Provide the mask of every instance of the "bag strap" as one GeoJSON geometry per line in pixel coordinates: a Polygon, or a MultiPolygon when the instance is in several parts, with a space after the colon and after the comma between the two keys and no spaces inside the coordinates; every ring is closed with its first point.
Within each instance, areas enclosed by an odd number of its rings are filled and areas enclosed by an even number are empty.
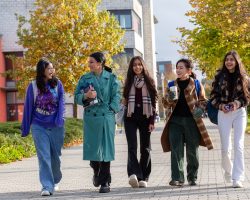
{"type": "Polygon", "coordinates": [[[200,83],[198,79],[194,79],[196,91],[197,93],[198,98],[200,94],[200,83]]]}
{"type": "Polygon", "coordinates": [[[34,104],[36,102],[36,98],[38,94],[38,90],[36,82],[36,80],[33,80],[32,83],[33,92],[34,98],[34,104]]]}
{"type": "Polygon", "coordinates": [[[173,86],[174,86],[174,80],[173,80],[169,82],[168,81],[168,86],[169,88],[173,86]]]}

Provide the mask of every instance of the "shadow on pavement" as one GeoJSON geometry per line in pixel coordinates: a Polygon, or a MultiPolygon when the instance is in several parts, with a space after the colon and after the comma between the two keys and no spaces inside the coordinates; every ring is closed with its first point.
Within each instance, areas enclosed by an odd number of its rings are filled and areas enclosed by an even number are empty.
{"type": "Polygon", "coordinates": [[[189,196],[189,198],[200,196],[202,196],[224,194],[226,195],[235,194],[236,190],[237,190],[237,193],[245,189],[243,188],[239,189],[234,189],[230,186],[226,187],[217,187],[215,184],[213,187],[209,187],[209,192],[207,185],[200,185],[191,187],[186,185],[183,187],[161,186],[156,187],[140,188],[135,189],[128,187],[115,188],[111,188],[111,192],[106,194],[102,194],[98,193],[98,189],[69,190],[64,190],[57,192],[53,195],[49,197],[41,197],[39,191],[35,192],[26,192],[4,193],[0,193],[0,200],[6,199],[11,200],[16,200],[37,199],[35,200],[44,199],[79,199],[91,198],[99,199],[97,198],[112,199],[143,199],[155,197],[167,197],[169,196],[174,197],[185,196],[189,196]]]}

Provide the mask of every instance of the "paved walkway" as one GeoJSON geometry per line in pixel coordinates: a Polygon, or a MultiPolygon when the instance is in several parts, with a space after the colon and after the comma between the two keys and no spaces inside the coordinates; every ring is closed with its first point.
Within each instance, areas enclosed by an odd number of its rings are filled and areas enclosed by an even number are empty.
{"type": "MultiPolygon", "coordinates": [[[[220,164],[220,154],[219,135],[216,127],[205,120],[215,146],[214,150],[208,151],[203,147],[200,148],[200,167],[198,177],[198,185],[190,187],[186,184],[180,188],[172,187],[168,185],[170,178],[170,153],[162,153],[160,142],[160,136],[163,126],[162,122],[156,124],[157,128],[152,135],[152,171],[148,185],[148,188],[142,189],[134,189],[129,187],[126,171],[127,151],[126,139],[124,134],[116,134],[116,159],[112,164],[111,173],[112,171],[112,179],[111,192],[107,194],[99,194],[98,189],[93,186],[91,181],[92,175],[92,170],[90,169],[88,161],[82,161],[82,146],[75,147],[63,150],[62,165],[63,178],[60,184],[60,190],[48,199],[140,199],[174,199],[185,200],[189,199],[210,200],[215,200],[219,199],[226,200],[234,200],[239,199],[241,200],[250,199],[250,153],[249,148],[250,140],[250,136],[246,136],[245,153],[246,179],[244,183],[245,188],[235,189],[229,184],[225,182],[220,164]]],[[[0,165],[0,199],[12,200],[13,199],[23,200],[30,199],[47,199],[40,196],[40,185],[38,180],[37,159],[35,157],[5,165],[0,165]]]]}

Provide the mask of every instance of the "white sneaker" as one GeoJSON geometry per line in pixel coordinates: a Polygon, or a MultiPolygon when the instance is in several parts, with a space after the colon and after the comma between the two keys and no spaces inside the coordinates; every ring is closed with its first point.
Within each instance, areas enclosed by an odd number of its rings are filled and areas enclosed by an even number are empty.
{"type": "Polygon", "coordinates": [[[232,177],[230,173],[226,172],[224,173],[224,177],[227,183],[231,183],[232,181],[232,177]]]}
{"type": "Polygon", "coordinates": [[[42,190],[41,195],[42,196],[50,196],[52,194],[47,190],[42,190]]]}
{"type": "Polygon", "coordinates": [[[243,188],[244,187],[241,181],[235,181],[234,179],[233,184],[233,188],[243,188]]]}
{"type": "Polygon", "coordinates": [[[139,186],[138,180],[136,175],[134,174],[130,176],[129,179],[129,184],[130,184],[132,188],[138,188],[139,186]]]}
{"type": "Polygon", "coordinates": [[[139,187],[142,188],[146,188],[147,186],[147,182],[145,181],[139,181],[139,187]]]}
{"type": "Polygon", "coordinates": [[[59,184],[58,183],[54,185],[54,191],[59,191],[59,184]]]}

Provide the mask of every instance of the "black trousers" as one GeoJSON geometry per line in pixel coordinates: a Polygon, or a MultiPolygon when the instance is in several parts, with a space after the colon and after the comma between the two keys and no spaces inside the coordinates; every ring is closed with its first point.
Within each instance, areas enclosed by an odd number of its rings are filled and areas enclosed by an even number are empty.
{"type": "Polygon", "coordinates": [[[110,184],[111,182],[110,164],[110,162],[106,162],[102,161],[103,162],[97,161],[90,161],[90,165],[93,169],[94,171],[94,175],[98,177],[98,181],[99,185],[105,184],[106,183],[110,184]]]}
{"type": "Polygon", "coordinates": [[[125,117],[124,122],[125,131],[127,140],[128,148],[128,157],[127,170],[128,176],[135,174],[140,182],[141,179],[142,180],[148,181],[149,176],[151,172],[151,154],[150,156],[151,146],[150,137],[151,133],[149,131],[149,119],[142,115],[142,109],[140,108],[135,108],[135,110],[134,115],[133,113],[131,117],[125,117]],[[140,147],[140,161],[138,161],[137,156],[137,129],[139,129],[140,147]]]}

